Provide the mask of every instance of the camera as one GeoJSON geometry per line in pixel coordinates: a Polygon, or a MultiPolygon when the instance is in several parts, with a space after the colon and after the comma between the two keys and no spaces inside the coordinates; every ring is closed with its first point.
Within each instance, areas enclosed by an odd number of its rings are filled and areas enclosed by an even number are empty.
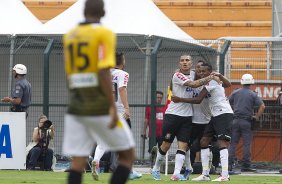
{"type": "Polygon", "coordinates": [[[50,120],[46,120],[43,124],[41,128],[40,126],[41,133],[41,137],[39,143],[40,147],[45,150],[48,148],[49,142],[51,138],[50,134],[48,130],[51,126],[53,124],[50,120]]]}
{"type": "Polygon", "coordinates": [[[53,123],[49,120],[46,120],[43,124],[42,128],[41,126],[40,128],[44,130],[46,130],[50,128],[53,123]]]}

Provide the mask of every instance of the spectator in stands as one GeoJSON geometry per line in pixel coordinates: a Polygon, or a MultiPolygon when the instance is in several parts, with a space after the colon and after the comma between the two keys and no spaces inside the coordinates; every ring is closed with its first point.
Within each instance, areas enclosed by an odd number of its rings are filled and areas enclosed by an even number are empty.
{"type": "MultiPolygon", "coordinates": [[[[165,111],[165,107],[163,107],[157,106],[156,109],[156,123],[155,121],[156,127],[156,140],[158,147],[161,145],[162,141],[161,137],[162,135],[162,131],[163,119],[165,111]]],[[[151,113],[151,109],[150,107],[146,107],[145,114],[144,126],[144,130],[142,136],[142,137],[147,138],[147,127],[149,127],[148,137],[150,138],[151,137],[150,124],[151,113]]],[[[163,92],[161,91],[156,91],[156,105],[160,105],[162,101],[163,97],[163,92]]],[[[151,152],[150,147],[148,151],[149,152],[151,152]]]]}
{"type": "Polygon", "coordinates": [[[262,114],[264,112],[265,106],[263,102],[256,93],[251,90],[250,87],[254,82],[254,77],[250,74],[244,74],[241,79],[242,88],[234,91],[229,98],[230,104],[233,104],[234,118],[232,126],[232,133],[231,142],[229,150],[229,162],[230,166],[229,167],[231,171],[234,163],[236,146],[239,142],[241,136],[243,139],[243,156],[241,172],[252,172],[257,170],[250,168],[251,159],[251,155],[252,131],[252,125],[262,114]],[[255,106],[259,107],[258,111],[254,116],[254,110],[255,106]]]}
{"type": "Polygon", "coordinates": [[[43,170],[45,170],[50,171],[51,169],[53,158],[53,150],[51,149],[55,132],[53,123],[44,115],[41,115],[39,118],[38,126],[34,128],[32,138],[32,145],[34,146],[29,147],[32,149],[28,152],[27,161],[27,169],[32,170],[34,170],[38,163],[38,161],[42,161],[41,168],[43,170]]]}

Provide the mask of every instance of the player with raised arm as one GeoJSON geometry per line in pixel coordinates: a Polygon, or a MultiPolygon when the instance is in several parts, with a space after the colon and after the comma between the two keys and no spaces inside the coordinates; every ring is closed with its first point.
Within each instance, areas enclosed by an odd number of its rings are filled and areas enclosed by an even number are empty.
{"type": "MultiPolygon", "coordinates": [[[[186,98],[174,96],[173,95],[172,99],[175,103],[179,102],[183,103],[184,102],[189,103],[198,104],[202,102],[204,98],[208,98],[209,102],[209,107],[211,111],[212,115],[211,119],[209,123],[206,127],[203,136],[200,141],[201,147],[201,153],[202,165],[203,169],[202,174],[198,177],[191,180],[195,181],[210,181],[209,170],[209,158],[210,152],[208,147],[214,135],[216,135],[219,144],[220,154],[220,159],[222,167],[221,177],[211,181],[223,182],[221,181],[229,181],[228,166],[228,148],[231,137],[231,129],[233,117],[233,112],[229,103],[226,98],[224,89],[221,84],[213,80],[206,84],[198,96],[191,98],[186,98]]],[[[209,76],[212,72],[212,66],[206,62],[204,65],[203,63],[200,70],[201,77],[209,76]]],[[[225,80],[222,75],[218,73],[214,73],[214,75],[218,76],[220,79],[225,80]]]]}
{"type": "MultiPolygon", "coordinates": [[[[175,167],[173,175],[171,176],[171,180],[177,181],[178,180],[187,180],[180,174],[184,161],[186,152],[188,149],[188,144],[190,136],[191,131],[192,119],[193,112],[191,104],[183,103],[177,103],[171,102],[168,107],[165,113],[163,128],[163,134],[162,136],[163,140],[162,144],[159,149],[155,163],[152,171],[152,175],[155,180],[160,180],[160,165],[163,160],[173,141],[176,136],[178,143],[178,149],[176,153],[175,160],[175,167]]],[[[190,71],[192,64],[192,60],[191,56],[187,55],[181,55],[179,62],[179,69],[173,75],[171,83],[172,93],[181,97],[186,98],[192,97],[193,93],[192,88],[201,86],[207,83],[215,77],[211,75],[196,81],[192,81],[191,77],[194,76],[194,72],[190,71]]]]}

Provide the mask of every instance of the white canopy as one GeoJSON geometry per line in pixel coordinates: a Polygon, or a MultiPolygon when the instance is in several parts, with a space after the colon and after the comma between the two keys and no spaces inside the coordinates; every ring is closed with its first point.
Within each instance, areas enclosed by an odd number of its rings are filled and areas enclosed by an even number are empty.
{"type": "Polygon", "coordinates": [[[38,30],[42,27],[42,23],[32,14],[20,0],[0,0],[0,34],[25,34],[38,32],[38,30]]]}
{"type": "MultiPolygon", "coordinates": [[[[112,29],[115,33],[130,34],[153,35],[169,38],[180,40],[193,40],[193,38],[191,37],[170,20],[166,15],[165,16],[151,0],[104,0],[105,3],[106,15],[102,20],[102,24],[112,29]]],[[[84,7],[85,0],[80,0],[73,5],[62,13],[45,24],[41,33],[46,34],[63,34],[65,33],[79,23],[84,21],[83,11],[84,7]]]]}

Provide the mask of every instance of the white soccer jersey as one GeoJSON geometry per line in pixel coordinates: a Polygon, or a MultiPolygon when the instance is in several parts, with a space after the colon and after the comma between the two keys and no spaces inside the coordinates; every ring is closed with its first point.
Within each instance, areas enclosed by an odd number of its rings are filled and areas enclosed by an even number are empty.
{"type": "MultiPolygon", "coordinates": [[[[211,112],[209,106],[209,100],[206,98],[204,98],[202,102],[199,104],[192,104],[193,108],[193,113],[192,122],[196,124],[208,124],[211,118],[211,112]]],[[[197,97],[203,88],[203,86],[201,86],[197,88],[193,88],[193,97],[197,97]]]]}
{"type": "MultiPolygon", "coordinates": [[[[191,70],[190,75],[184,75],[184,74],[180,72],[176,72],[173,76],[172,81],[172,93],[175,97],[176,96],[183,98],[192,98],[193,94],[193,89],[190,87],[184,86],[184,83],[190,80],[194,77],[194,72],[192,71],[191,70]]],[[[170,104],[169,104],[167,109],[165,113],[168,114],[172,114],[185,117],[192,116],[193,114],[192,105],[188,103],[174,103],[172,100],[170,104]]]]}
{"type": "Polygon", "coordinates": [[[205,87],[209,93],[208,96],[209,101],[209,105],[213,117],[226,113],[233,113],[233,111],[228,100],[225,95],[225,91],[221,84],[219,84],[215,81],[213,80],[209,82],[205,87]]]}
{"type": "Polygon", "coordinates": [[[117,90],[121,87],[127,87],[128,82],[129,78],[129,74],[126,72],[122,70],[118,69],[113,69],[111,70],[112,78],[113,90],[113,94],[115,99],[117,110],[117,111],[119,114],[123,114],[125,112],[124,105],[123,105],[121,100],[119,90],[117,90]]]}

